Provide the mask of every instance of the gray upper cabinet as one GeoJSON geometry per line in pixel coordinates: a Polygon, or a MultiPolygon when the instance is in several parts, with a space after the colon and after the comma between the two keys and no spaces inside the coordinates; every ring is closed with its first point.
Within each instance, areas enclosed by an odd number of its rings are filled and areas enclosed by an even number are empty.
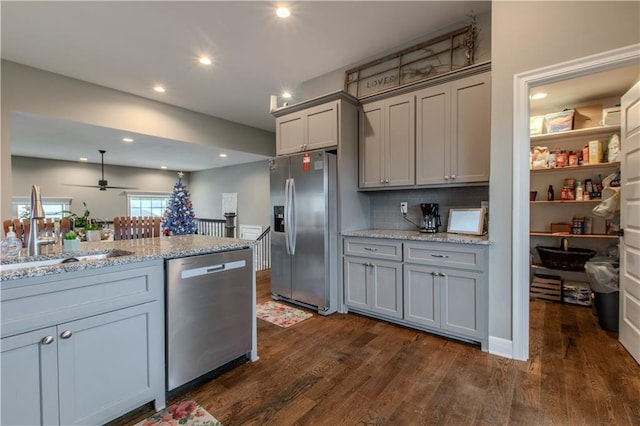
{"type": "Polygon", "coordinates": [[[339,101],[334,101],[315,106],[278,117],[276,123],[277,155],[284,155],[324,148],[338,147],[339,142],[338,133],[339,101]]]}
{"type": "Polygon", "coordinates": [[[490,87],[490,73],[486,72],[424,89],[416,92],[416,185],[435,185],[448,186],[467,183],[489,182],[491,88],[490,87]]]}
{"type": "Polygon", "coordinates": [[[360,168],[359,188],[376,188],[415,185],[415,99],[412,93],[390,98],[365,104],[362,106],[360,125],[360,151],[359,156],[360,168]]]}

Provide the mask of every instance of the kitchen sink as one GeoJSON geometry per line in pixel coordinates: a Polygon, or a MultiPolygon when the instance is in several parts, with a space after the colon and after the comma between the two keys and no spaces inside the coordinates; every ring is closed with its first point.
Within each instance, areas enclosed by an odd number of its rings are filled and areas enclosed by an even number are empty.
{"type": "Polygon", "coordinates": [[[100,253],[74,256],[60,258],[28,261],[17,263],[0,264],[0,271],[7,271],[25,268],[34,268],[59,265],[62,264],[71,264],[81,262],[88,262],[109,259],[133,254],[133,252],[118,250],[112,250],[104,253],[100,253]]]}

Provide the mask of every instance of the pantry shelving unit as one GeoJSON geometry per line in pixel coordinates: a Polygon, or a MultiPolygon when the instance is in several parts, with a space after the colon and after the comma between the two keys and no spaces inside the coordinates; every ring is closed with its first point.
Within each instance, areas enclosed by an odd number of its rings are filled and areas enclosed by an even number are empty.
{"type": "MultiPolygon", "coordinates": [[[[591,215],[591,211],[602,199],[580,200],[559,200],[564,178],[574,178],[578,180],[592,179],[597,182],[619,169],[620,163],[616,161],[596,164],[579,165],[555,168],[531,169],[530,182],[531,190],[538,192],[538,200],[531,202],[531,209],[530,236],[545,237],[558,237],[581,238],[615,240],[618,235],[607,235],[606,230],[605,219],[591,215]],[[559,234],[550,232],[550,224],[556,222],[570,223],[574,216],[593,217],[593,229],[591,234],[587,235],[559,234]],[[549,185],[553,185],[555,192],[555,201],[546,201],[547,189],[549,185]]],[[[533,136],[530,138],[531,146],[547,146],[550,151],[559,148],[568,151],[581,151],[583,146],[592,140],[597,139],[607,142],[611,136],[620,132],[620,126],[598,126],[589,128],[533,136]]]]}
{"type": "MultiPolygon", "coordinates": [[[[574,284],[585,286],[587,279],[585,272],[549,268],[541,265],[535,246],[559,247],[560,239],[568,238],[570,248],[581,248],[592,249],[601,254],[606,253],[610,246],[617,244],[619,236],[606,233],[606,222],[603,218],[593,215],[592,210],[603,200],[599,199],[581,200],[560,200],[561,190],[566,177],[578,180],[592,179],[594,183],[600,182],[607,176],[619,170],[620,162],[607,162],[603,163],[571,166],[556,168],[532,169],[530,175],[530,191],[537,191],[537,200],[530,202],[530,243],[533,260],[531,273],[561,277],[563,283],[574,284]],[[550,223],[571,223],[574,216],[592,217],[592,233],[579,235],[560,232],[550,232],[550,223]],[[547,201],[547,191],[549,185],[553,185],[556,200],[547,201]]],[[[580,151],[590,141],[598,139],[606,143],[613,134],[620,134],[620,126],[599,126],[590,128],[534,136],[530,138],[531,147],[544,146],[551,150],[558,148],[568,151],[580,151]]],[[[539,284],[532,283],[532,292],[547,291],[538,289],[539,284]]]]}

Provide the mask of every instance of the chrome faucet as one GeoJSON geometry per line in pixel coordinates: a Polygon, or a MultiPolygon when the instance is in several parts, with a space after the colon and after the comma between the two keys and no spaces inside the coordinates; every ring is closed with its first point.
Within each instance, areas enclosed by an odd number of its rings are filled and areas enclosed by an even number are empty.
{"type": "Polygon", "coordinates": [[[40,244],[49,244],[52,242],[48,240],[39,241],[38,237],[38,231],[39,233],[38,224],[39,220],[45,218],[45,214],[41,199],[40,190],[39,185],[34,185],[33,184],[31,194],[30,230],[28,240],[28,256],[35,256],[39,255],[40,249],[40,244]]]}

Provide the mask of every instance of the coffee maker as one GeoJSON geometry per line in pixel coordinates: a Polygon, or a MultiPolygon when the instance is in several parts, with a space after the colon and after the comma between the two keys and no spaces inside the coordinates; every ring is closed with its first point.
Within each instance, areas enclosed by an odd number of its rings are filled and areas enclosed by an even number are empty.
{"type": "Polygon", "coordinates": [[[436,203],[421,203],[420,206],[423,216],[423,222],[419,232],[428,233],[437,233],[438,229],[441,225],[440,217],[439,212],[439,205],[436,203]]]}

